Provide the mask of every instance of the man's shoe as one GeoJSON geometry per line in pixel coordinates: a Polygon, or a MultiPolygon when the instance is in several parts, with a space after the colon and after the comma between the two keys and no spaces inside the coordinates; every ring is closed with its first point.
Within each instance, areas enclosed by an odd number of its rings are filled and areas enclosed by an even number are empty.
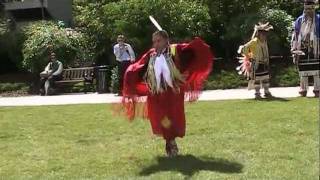
{"type": "Polygon", "coordinates": [[[300,96],[302,97],[306,97],[307,93],[307,91],[299,91],[300,96]]]}
{"type": "Polygon", "coordinates": [[[45,96],[45,93],[43,89],[38,90],[40,91],[40,95],[43,96],[45,96]]]}
{"type": "Polygon", "coordinates": [[[272,98],[273,97],[271,93],[270,92],[266,92],[264,95],[265,98],[272,98]]]}
{"type": "Polygon", "coordinates": [[[261,97],[260,93],[255,93],[255,99],[258,100],[262,99],[262,97],[261,97]]]}

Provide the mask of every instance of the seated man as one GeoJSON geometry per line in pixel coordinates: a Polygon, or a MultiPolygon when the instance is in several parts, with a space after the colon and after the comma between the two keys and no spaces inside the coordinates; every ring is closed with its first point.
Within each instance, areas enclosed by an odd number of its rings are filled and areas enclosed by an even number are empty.
{"type": "Polygon", "coordinates": [[[46,95],[50,94],[49,89],[54,87],[54,82],[62,79],[63,64],[55,58],[57,57],[53,51],[50,56],[50,61],[48,65],[46,67],[44,71],[40,73],[40,78],[41,76],[40,83],[40,94],[42,95],[46,95]]]}

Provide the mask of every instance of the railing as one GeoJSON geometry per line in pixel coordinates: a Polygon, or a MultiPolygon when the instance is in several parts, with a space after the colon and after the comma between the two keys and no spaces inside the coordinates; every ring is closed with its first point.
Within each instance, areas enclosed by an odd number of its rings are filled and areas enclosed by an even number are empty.
{"type": "Polygon", "coordinates": [[[14,10],[27,9],[38,8],[47,7],[47,0],[4,0],[5,9],[8,10],[14,10]]]}
{"type": "Polygon", "coordinates": [[[25,0],[3,0],[4,3],[8,3],[17,2],[23,2],[25,0]]]}

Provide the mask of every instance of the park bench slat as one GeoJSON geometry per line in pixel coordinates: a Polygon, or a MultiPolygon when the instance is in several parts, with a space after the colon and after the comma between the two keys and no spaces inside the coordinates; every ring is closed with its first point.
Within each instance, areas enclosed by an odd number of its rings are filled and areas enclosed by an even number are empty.
{"type": "MultiPolygon", "coordinates": [[[[72,83],[83,82],[85,87],[88,84],[93,85],[93,81],[94,77],[91,76],[94,74],[94,67],[83,67],[81,68],[74,68],[64,69],[63,72],[63,79],[59,81],[56,81],[57,84],[72,83]]],[[[85,89],[87,89],[86,87],[85,89]]],[[[86,91],[85,92],[86,94],[86,91]]]]}

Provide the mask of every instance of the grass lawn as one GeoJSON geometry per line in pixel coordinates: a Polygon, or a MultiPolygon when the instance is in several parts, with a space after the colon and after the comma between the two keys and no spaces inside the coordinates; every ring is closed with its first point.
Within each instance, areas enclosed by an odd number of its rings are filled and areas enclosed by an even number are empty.
{"type": "Polygon", "coordinates": [[[187,132],[186,137],[177,141],[180,147],[181,155],[176,158],[169,159],[164,156],[164,141],[151,135],[149,121],[139,120],[129,123],[122,117],[115,117],[111,111],[111,106],[103,104],[97,105],[81,105],[57,106],[0,108],[0,179],[165,179],[272,179],[318,179],[319,173],[318,133],[319,103],[317,99],[311,98],[299,98],[286,100],[262,101],[249,100],[229,101],[201,102],[186,106],[187,122],[187,132]]]}

